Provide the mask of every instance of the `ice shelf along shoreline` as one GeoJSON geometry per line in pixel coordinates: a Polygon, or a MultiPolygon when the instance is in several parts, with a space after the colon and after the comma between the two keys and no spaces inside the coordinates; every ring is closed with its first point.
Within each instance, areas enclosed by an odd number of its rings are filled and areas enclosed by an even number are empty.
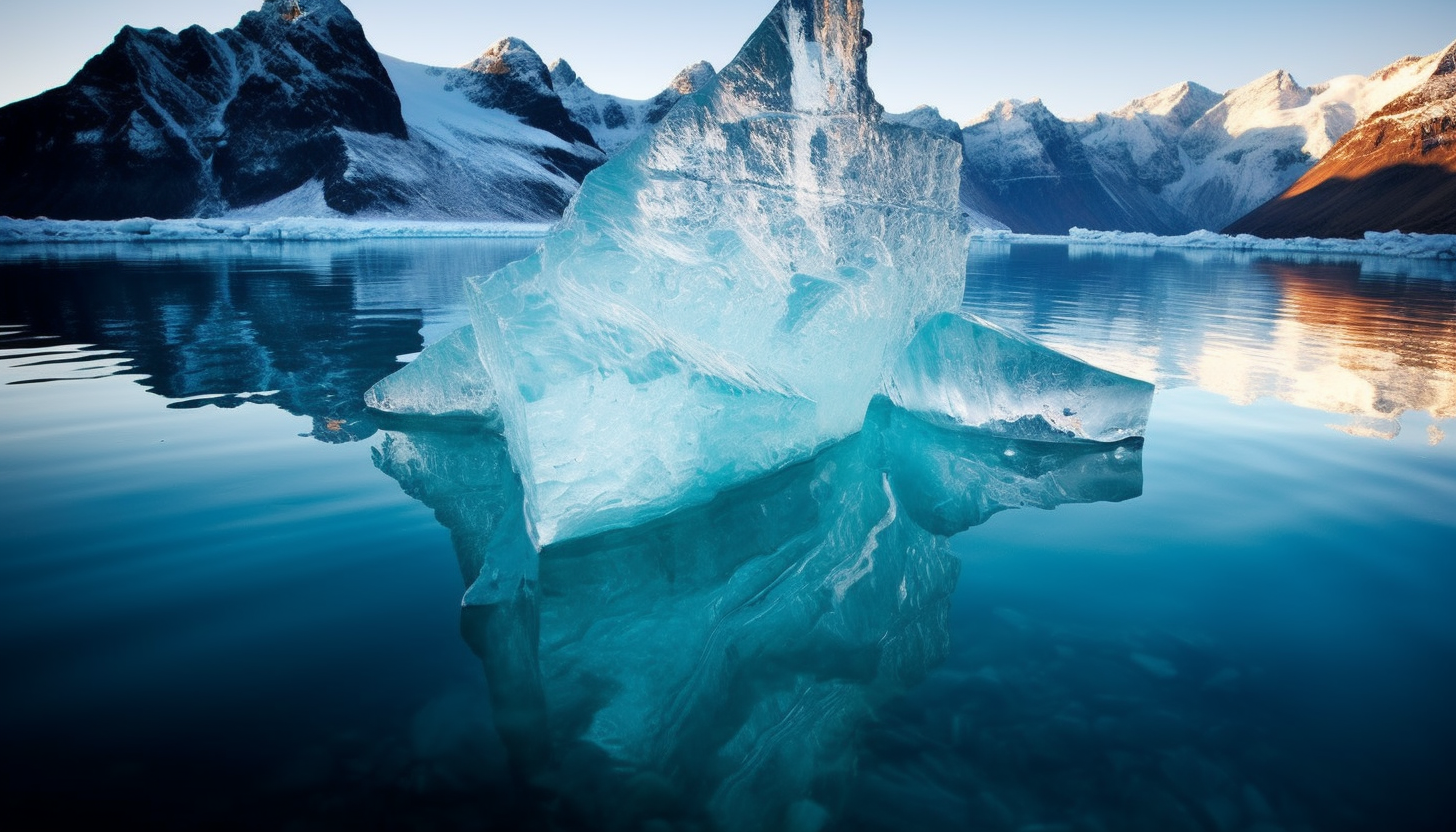
{"type": "Polygon", "coordinates": [[[114,221],[33,219],[24,221],[0,216],[0,244],[127,242],[131,241],[182,242],[352,241],[369,239],[536,238],[545,236],[553,226],[539,223],[440,221],[393,219],[280,218],[264,220],[225,219],[166,219],[138,218],[114,221]]]}
{"type": "Polygon", "coordinates": [[[1098,245],[1138,248],[1166,248],[1192,250],[1216,250],[1240,252],[1286,252],[1352,256],[1371,256],[1419,259],[1456,260],[1456,235],[1434,235],[1399,232],[1368,232],[1360,239],[1302,237],[1290,239],[1268,239],[1245,234],[1233,236],[1202,230],[1179,236],[1163,236],[1142,232],[1102,231],[1072,228],[1067,235],[1036,235],[997,230],[971,230],[970,235],[973,242],[990,242],[1098,245]]]}
{"type": "MultiPolygon", "coordinates": [[[[393,219],[362,219],[283,217],[266,220],[218,219],[165,219],[139,218],[111,221],[0,218],[0,244],[125,242],[130,241],[184,242],[351,241],[374,239],[540,238],[552,230],[551,224],[393,219]]],[[[1456,235],[1432,235],[1398,232],[1367,232],[1362,239],[1311,238],[1268,239],[1247,235],[1230,236],[1203,230],[1173,237],[1141,232],[1102,231],[1074,228],[1066,235],[1038,235],[986,229],[971,229],[971,241],[1040,244],[1066,244],[1247,252],[1288,252],[1348,256],[1372,256],[1435,260],[1456,260],[1456,235]]]]}

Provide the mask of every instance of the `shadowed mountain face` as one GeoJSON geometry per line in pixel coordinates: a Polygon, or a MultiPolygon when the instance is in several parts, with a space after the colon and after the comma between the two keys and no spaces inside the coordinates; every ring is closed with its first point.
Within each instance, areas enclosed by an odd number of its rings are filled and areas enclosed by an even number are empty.
{"type": "Polygon", "coordinates": [[[348,159],[342,131],[405,139],[407,131],[390,78],[351,12],[336,0],[312,0],[303,18],[285,20],[282,0],[267,0],[261,10],[244,15],[236,28],[212,34],[195,25],[178,34],[127,27],[67,84],[0,111],[0,213],[12,216],[111,219],[139,216],[171,217],[216,214],[226,206],[262,203],[317,179],[331,208],[349,214],[371,203],[369,186],[346,178],[348,159]]]}
{"type": "Polygon", "coordinates": [[[1366,231],[1400,231],[1426,233],[1456,233],[1456,46],[1454,42],[1442,55],[1428,81],[1401,96],[1355,127],[1314,167],[1285,192],[1227,227],[1226,233],[1248,233],[1266,237],[1358,237],[1366,231]]]}
{"type": "Polygon", "coordinates": [[[378,56],[349,10],[337,0],[307,0],[302,17],[290,17],[291,0],[266,0],[260,10],[244,15],[236,27],[213,34],[195,26],[178,33],[126,28],[67,85],[0,109],[0,214],[21,218],[116,219],[133,217],[390,215],[419,218],[550,222],[558,218],[584,176],[606,158],[587,129],[571,118],[537,53],[518,39],[503,39],[466,67],[445,69],[378,56]]]}
{"type": "Polygon", "coordinates": [[[1055,117],[1039,100],[1025,104],[1006,102],[991,112],[986,119],[966,128],[963,134],[962,202],[972,209],[996,218],[1018,232],[1063,234],[1072,226],[1100,229],[1149,229],[1164,233],[1177,232],[1177,224],[1118,195],[1105,184],[1094,169],[1094,159],[1071,125],[1055,117]]]}
{"type": "Polygon", "coordinates": [[[1401,231],[1411,233],[1456,234],[1456,154],[1447,153],[1443,164],[1420,164],[1402,163],[1381,167],[1356,177],[1330,176],[1330,170],[1317,168],[1300,181],[1305,188],[1296,193],[1287,192],[1223,229],[1226,234],[1250,234],[1267,238],[1322,237],[1360,238],[1367,231],[1401,231]]]}

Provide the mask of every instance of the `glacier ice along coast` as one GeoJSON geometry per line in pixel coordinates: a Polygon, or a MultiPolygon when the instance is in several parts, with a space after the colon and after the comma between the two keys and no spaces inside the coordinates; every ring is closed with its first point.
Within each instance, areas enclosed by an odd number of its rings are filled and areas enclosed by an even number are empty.
{"type": "Polygon", "coordinates": [[[1038,439],[1112,441],[1142,434],[1153,386],[1097,369],[960,312],[968,240],[958,199],[961,152],[956,143],[918,128],[887,121],[866,80],[866,43],[861,0],[780,0],[731,62],[709,84],[682,99],[656,127],[589,175],[558,225],[533,255],[488,276],[467,278],[471,324],[436,343],[365,395],[372,409],[404,416],[465,416],[497,421],[521,481],[530,535],[537,546],[638,524],[803,459],[861,429],[870,402],[877,394],[930,421],[1038,439]]]}

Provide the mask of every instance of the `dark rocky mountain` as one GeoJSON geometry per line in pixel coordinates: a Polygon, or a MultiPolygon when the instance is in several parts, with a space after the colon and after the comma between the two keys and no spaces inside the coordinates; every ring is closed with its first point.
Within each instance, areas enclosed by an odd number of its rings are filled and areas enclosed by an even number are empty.
{"type": "Polygon", "coordinates": [[[516,39],[503,39],[470,65],[456,69],[426,67],[379,56],[358,22],[340,0],[302,0],[303,16],[289,15],[293,0],[265,0],[260,10],[245,14],[236,27],[213,34],[195,26],[180,32],[126,28],[66,85],[0,109],[0,215],[84,219],[245,215],[361,215],[550,221],[559,216],[585,174],[606,159],[588,130],[573,120],[552,88],[547,68],[530,48],[516,39]]]}
{"type": "Polygon", "coordinates": [[[318,179],[330,206],[344,213],[359,211],[373,200],[368,184],[350,180],[343,131],[405,139],[408,133],[392,83],[358,22],[338,0],[310,0],[305,17],[286,21],[283,0],[266,0],[261,10],[245,14],[236,28],[213,34],[195,26],[176,34],[160,29],[145,31],[126,27],[66,85],[0,110],[0,212],[7,215],[110,219],[138,216],[172,217],[217,214],[229,206],[262,203],[318,179]]]}
{"type": "Polygon", "coordinates": [[[1368,230],[1456,234],[1456,45],[1454,41],[1439,57],[1425,82],[1394,100],[1354,127],[1313,167],[1283,193],[1225,228],[1226,233],[1248,233],[1265,237],[1358,237],[1368,230]]]}

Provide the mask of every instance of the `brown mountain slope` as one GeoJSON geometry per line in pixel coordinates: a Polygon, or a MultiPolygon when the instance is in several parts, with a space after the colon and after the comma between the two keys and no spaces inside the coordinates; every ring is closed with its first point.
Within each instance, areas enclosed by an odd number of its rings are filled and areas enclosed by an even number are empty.
{"type": "Polygon", "coordinates": [[[1225,228],[1225,234],[1249,233],[1264,237],[1358,237],[1366,231],[1396,230],[1425,233],[1456,233],[1456,45],[1455,41],[1445,51],[1428,81],[1370,116],[1345,135],[1327,155],[1284,193],[1225,228]]]}

